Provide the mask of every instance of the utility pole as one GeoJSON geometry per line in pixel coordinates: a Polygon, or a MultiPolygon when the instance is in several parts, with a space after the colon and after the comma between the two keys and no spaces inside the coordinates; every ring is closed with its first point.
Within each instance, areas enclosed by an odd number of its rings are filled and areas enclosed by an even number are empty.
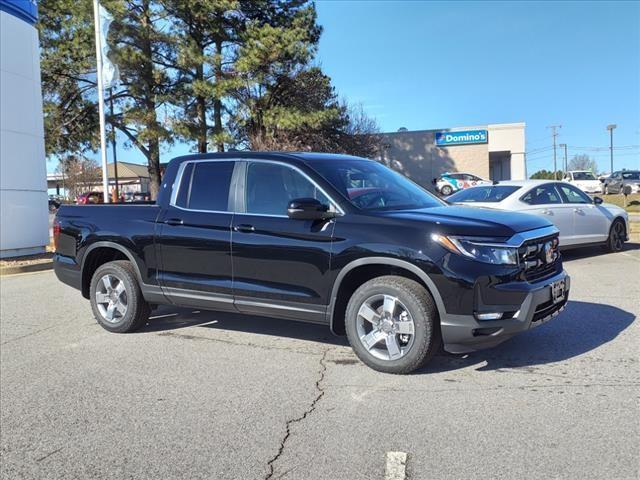
{"type": "Polygon", "coordinates": [[[610,174],[613,174],[614,169],[613,156],[613,130],[618,127],[617,126],[616,124],[611,124],[606,127],[610,134],[610,174]]]}
{"type": "Polygon", "coordinates": [[[562,127],[561,125],[554,125],[546,127],[552,129],[553,145],[553,157],[554,165],[553,169],[554,179],[557,180],[557,163],[556,144],[556,140],[558,135],[557,130],[558,129],[562,127]]]}
{"type": "Polygon", "coordinates": [[[558,145],[562,148],[564,148],[564,162],[563,171],[565,175],[568,169],[568,165],[567,148],[567,144],[560,144],[558,145]]]}

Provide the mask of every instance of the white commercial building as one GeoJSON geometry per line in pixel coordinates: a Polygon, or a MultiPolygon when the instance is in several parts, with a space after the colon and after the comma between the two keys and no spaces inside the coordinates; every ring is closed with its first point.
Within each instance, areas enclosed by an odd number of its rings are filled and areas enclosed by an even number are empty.
{"type": "Polygon", "coordinates": [[[49,241],[47,184],[40,74],[38,33],[34,25],[37,17],[37,8],[35,0],[0,0],[0,258],[43,252],[49,241]]]}

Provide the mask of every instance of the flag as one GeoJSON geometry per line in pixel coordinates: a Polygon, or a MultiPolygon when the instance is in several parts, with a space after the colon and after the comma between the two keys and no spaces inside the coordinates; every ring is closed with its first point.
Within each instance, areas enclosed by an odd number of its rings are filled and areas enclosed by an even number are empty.
{"type": "Polygon", "coordinates": [[[101,5],[99,5],[99,29],[100,43],[102,55],[102,71],[103,87],[106,88],[114,87],[119,78],[118,67],[108,58],[109,48],[107,41],[109,26],[113,20],[113,16],[101,5]]]}

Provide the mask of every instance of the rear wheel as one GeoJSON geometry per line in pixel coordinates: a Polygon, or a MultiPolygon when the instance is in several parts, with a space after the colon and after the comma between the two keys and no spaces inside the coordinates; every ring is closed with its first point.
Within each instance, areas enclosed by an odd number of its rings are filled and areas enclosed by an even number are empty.
{"type": "Polygon", "coordinates": [[[125,333],[133,331],[143,326],[149,318],[150,310],[149,304],[144,300],[132,264],[127,261],[113,261],[100,266],[93,275],[90,287],[90,301],[95,318],[102,327],[109,331],[119,333],[125,333]]]}
{"type": "Polygon", "coordinates": [[[613,252],[617,252],[622,250],[626,236],[626,230],[625,225],[623,221],[617,218],[613,223],[610,229],[609,235],[606,246],[609,251],[613,252]]]}
{"type": "Polygon", "coordinates": [[[441,192],[443,196],[447,196],[451,195],[453,191],[451,186],[447,185],[445,185],[441,188],[441,192]]]}
{"type": "Polygon", "coordinates": [[[433,299],[423,286],[412,280],[397,276],[383,276],[371,280],[365,283],[354,292],[347,306],[345,321],[347,336],[355,353],[365,364],[378,371],[397,374],[409,373],[425,364],[439,350],[441,343],[438,315],[433,299]]]}

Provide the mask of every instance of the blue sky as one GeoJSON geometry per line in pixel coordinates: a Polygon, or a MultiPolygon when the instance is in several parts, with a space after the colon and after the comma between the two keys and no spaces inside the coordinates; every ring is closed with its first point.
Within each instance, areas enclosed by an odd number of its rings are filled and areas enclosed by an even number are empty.
{"type": "MultiPolygon", "coordinates": [[[[614,145],[635,147],[615,151],[615,168],[640,168],[640,2],[451,2],[317,1],[318,20],[324,29],[316,59],[331,78],[338,93],[352,103],[361,103],[368,114],[377,119],[382,131],[395,131],[402,126],[414,130],[521,121],[527,124],[528,173],[552,166],[551,142],[550,125],[562,125],[557,142],[569,144],[569,157],[583,152],[597,159],[601,171],[609,171],[609,151],[596,149],[609,147],[606,125],[615,122],[614,145]]],[[[189,151],[189,146],[179,144],[163,151],[162,162],[189,151]]],[[[119,160],[143,163],[144,159],[135,149],[119,150],[119,160]]]]}
{"type": "MultiPolygon", "coordinates": [[[[410,130],[520,121],[526,122],[527,150],[532,151],[551,145],[549,125],[562,125],[557,142],[569,144],[569,154],[586,153],[596,158],[602,171],[608,170],[610,152],[571,147],[606,147],[610,144],[606,124],[615,123],[614,145],[635,145],[639,148],[615,151],[615,167],[640,168],[640,4],[635,2],[446,2],[318,1],[319,22],[324,28],[319,50],[319,60],[341,95],[352,101],[361,102],[368,113],[377,118],[382,131],[394,131],[403,126],[410,130]]],[[[530,154],[529,172],[552,167],[552,150],[530,154]]]]}

